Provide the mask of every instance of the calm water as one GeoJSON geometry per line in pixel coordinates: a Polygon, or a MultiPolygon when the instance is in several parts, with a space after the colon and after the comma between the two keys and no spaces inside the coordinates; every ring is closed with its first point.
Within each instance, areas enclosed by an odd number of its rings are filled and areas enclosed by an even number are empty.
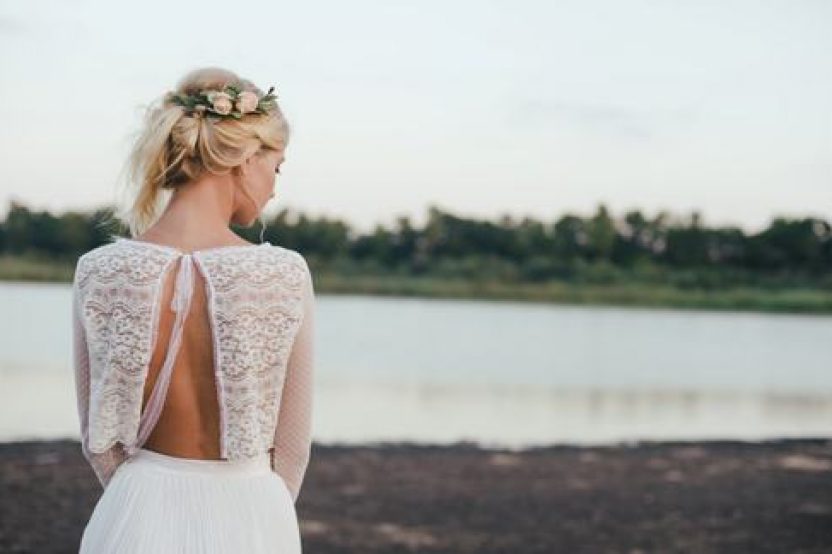
{"type": "MultiPolygon", "coordinates": [[[[568,306],[500,301],[447,300],[318,295],[315,439],[324,442],[407,440],[438,442],[472,440],[491,445],[518,446],[556,442],[601,443],[642,439],[761,438],[832,435],[832,317],[568,306]]],[[[0,441],[34,438],[77,437],[74,387],[70,364],[70,289],[68,285],[0,283],[0,441]]]]}

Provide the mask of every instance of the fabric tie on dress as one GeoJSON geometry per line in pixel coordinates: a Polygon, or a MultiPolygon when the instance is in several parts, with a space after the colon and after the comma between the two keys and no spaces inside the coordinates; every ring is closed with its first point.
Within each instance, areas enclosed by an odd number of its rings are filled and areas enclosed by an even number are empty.
{"type": "Polygon", "coordinates": [[[181,263],[176,282],[174,293],[171,304],[171,309],[181,315],[184,321],[184,316],[188,309],[193,291],[193,258],[191,254],[183,254],[181,258],[181,263]]]}
{"type": "Polygon", "coordinates": [[[182,254],[179,268],[176,277],[173,295],[170,307],[176,314],[166,356],[150,397],[140,418],[136,441],[131,445],[127,446],[127,454],[132,456],[143,446],[161,414],[162,409],[169,385],[173,367],[181,342],[183,326],[190,308],[194,287],[194,262],[192,254],[182,254]]]}

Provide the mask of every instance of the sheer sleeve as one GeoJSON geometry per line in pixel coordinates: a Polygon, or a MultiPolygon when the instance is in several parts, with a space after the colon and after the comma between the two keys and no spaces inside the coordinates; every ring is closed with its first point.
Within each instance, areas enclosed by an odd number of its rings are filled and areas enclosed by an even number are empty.
{"type": "Polygon", "coordinates": [[[89,402],[91,381],[88,346],[80,302],[80,293],[78,285],[78,271],[76,267],[72,290],[72,348],[74,379],[75,383],[81,447],[82,453],[94,471],[102,487],[106,486],[115,470],[125,457],[118,451],[116,446],[103,453],[92,453],[89,449],[89,402]]]}
{"type": "Polygon", "coordinates": [[[302,322],[294,340],[287,365],[286,375],[281,398],[277,425],[275,430],[272,469],[282,477],[291,494],[293,501],[297,499],[309,460],[311,451],[312,409],[313,403],[314,347],[314,328],[315,296],[311,274],[307,265],[306,280],[304,285],[302,322]]]}

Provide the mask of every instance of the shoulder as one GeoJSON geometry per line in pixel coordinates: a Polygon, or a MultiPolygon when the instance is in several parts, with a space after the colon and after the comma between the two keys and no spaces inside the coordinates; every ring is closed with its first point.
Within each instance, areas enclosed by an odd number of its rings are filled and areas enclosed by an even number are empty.
{"type": "Polygon", "coordinates": [[[309,272],[309,266],[305,257],[299,251],[276,245],[272,245],[272,249],[281,257],[304,271],[309,272]]]}
{"type": "Polygon", "coordinates": [[[106,243],[87,251],[78,258],[78,264],[94,262],[110,255],[115,251],[119,249],[121,245],[119,241],[106,243]]]}
{"type": "Polygon", "coordinates": [[[283,264],[293,276],[298,284],[302,284],[307,288],[312,288],[312,275],[310,267],[307,260],[303,254],[295,250],[278,245],[271,245],[269,250],[283,262],[283,264]]]}
{"type": "Polygon", "coordinates": [[[117,257],[131,256],[139,253],[148,252],[158,254],[165,254],[168,258],[171,254],[163,249],[149,248],[149,249],[138,243],[113,235],[108,242],[92,249],[81,255],[78,260],[79,265],[87,264],[92,265],[117,257]]]}
{"type": "Polygon", "coordinates": [[[101,261],[111,255],[113,250],[116,246],[116,243],[108,243],[94,248],[84,253],[77,259],[75,269],[75,280],[78,281],[87,276],[93,268],[101,263],[101,261]]]}
{"type": "Polygon", "coordinates": [[[172,252],[154,248],[145,248],[130,242],[113,238],[112,241],[91,249],[80,256],[76,262],[74,281],[82,284],[89,280],[121,278],[126,279],[131,282],[146,280],[152,275],[157,273],[168,264],[173,256],[172,252]]]}

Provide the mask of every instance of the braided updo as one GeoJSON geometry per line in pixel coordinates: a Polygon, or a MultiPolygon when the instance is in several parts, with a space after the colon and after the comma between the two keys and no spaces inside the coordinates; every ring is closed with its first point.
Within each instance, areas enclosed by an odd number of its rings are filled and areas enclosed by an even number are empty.
{"type": "MultiPolygon", "coordinates": [[[[157,219],[175,187],[197,178],[207,171],[219,175],[227,173],[244,162],[246,158],[262,148],[284,150],[289,137],[289,126],[277,103],[268,114],[258,113],[247,114],[240,118],[211,118],[200,112],[189,113],[181,106],[169,101],[169,94],[165,93],[146,108],[143,125],[137,134],[125,166],[129,191],[131,197],[121,215],[133,236],[140,234],[157,219]]],[[[176,86],[175,93],[193,95],[207,89],[222,89],[230,83],[261,96],[264,92],[249,81],[228,70],[216,67],[208,67],[194,70],[185,75],[176,86]]]]}

